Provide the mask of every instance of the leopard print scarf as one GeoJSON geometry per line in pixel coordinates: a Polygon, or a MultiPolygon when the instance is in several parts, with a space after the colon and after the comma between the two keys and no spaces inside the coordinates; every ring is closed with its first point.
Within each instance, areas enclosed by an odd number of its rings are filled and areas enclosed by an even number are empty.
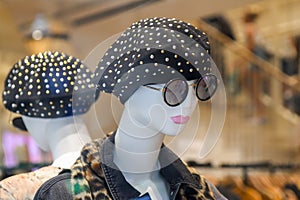
{"type": "Polygon", "coordinates": [[[85,145],[81,152],[81,155],[74,164],[71,169],[71,179],[73,199],[78,200],[106,199],[113,199],[108,192],[104,175],[101,167],[100,160],[100,155],[99,151],[101,147],[102,140],[96,140],[92,142],[85,145]]]}
{"type": "MultiPolygon", "coordinates": [[[[109,200],[113,199],[110,192],[109,193],[109,188],[105,179],[102,167],[100,162],[102,158],[100,152],[104,140],[99,139],[85,145],[81,152],[81,156],[77,160],[71,169],[71,177],[72,191],[73,199],[78,200],[105,199],[109,200]]],[[[213,200],[215,199],[214,194],[204,177],[198,175],[197,172],[189,168],[189,171],[193,174],[199,177],[200,190],[189,185],[183,184],[180,188],[175,199],[178,200],[192,199],[205,200],[209,199],[213,200]]]]}

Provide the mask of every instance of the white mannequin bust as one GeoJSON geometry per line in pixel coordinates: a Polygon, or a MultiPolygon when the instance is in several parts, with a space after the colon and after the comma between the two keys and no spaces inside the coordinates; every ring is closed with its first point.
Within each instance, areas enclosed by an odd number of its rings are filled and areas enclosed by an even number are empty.
{"type": "Polygon", "coordinates": [[[73,116],[57,118],[36,118],[25,116],[23,114],[22,118],[30,135],[31,135],[42,150],[46,151],[50,151],[53,157],[53,161],[52,166],[68,169],[74,164],[75,160],[79,157],[81,149],[85,143],[91,141],[91,139],[86,126],[83,121],[80,117],[76,116],[76,124],[73,117],[73,116]]]}
{"type": "MultiPolygon", "coordinates": [[[[160,91],[153,90],[143,86],[142,86],[126,101],[124,109],[115,137],[114,161],[121,171],[128,183],[129,183],[142,194],[148,193],[152,199],[169,199],[168,190],[163,178],[159,175],[160,164],[158,160],[160,149],[164,139],[165,135],[175,136],[183,130],[189,118],[192,114],[197,104],[197,98],[194,90],[192,86],[189,86],[189,91],[187,97],[180,105],[173,107],[168,106],[165,102],[160,91]]],[[[154,86],[161,89],[164,84],[159,84],[154,86]]]]}

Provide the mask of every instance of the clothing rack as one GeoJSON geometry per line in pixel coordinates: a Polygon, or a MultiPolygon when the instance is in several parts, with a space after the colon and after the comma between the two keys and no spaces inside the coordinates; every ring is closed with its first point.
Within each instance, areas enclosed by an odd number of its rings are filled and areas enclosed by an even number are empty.
{"type": "Polygon", "coordinates": [[[298,163],[274,163],[267,161],[256,162],[250,163],[238,163],[234,164],[230,163],[224,163],[219,165],[215,165],[210,162],[201,163],[193,160],[189,160],[191,161],[187,161],[188,166],[198,168],[204,168],[225,169],[241,169],[243,175],[242,175],[244,183],[247,184],[248,180],[249,170],[261,170],[266,171],[272,174],[279,170],[299,170],[300,168],[300,164],[298,163]]]}
{"type": "Polygon", "coordinates": [[[249,163],[231,164],[224,164],[220,165],[220,168],[237,168],[242,169],[242,177],[244,184],[246,184],[247,186],[249,179],[249,170],[263,170],[268,172],[272,174],[279,170],[293,170],[300,169],[300,165],[295,163],[277,164],[276,164],[269,162],[258,162],[256,163],[249,163]]]}
{"type": "Polygon", "coordinates": [[[212,163],[210,162],[201,163],[191,160],[189,161],[187,161],[187,165],[191,167],[205,167],[210,168],[214,167],[212,163]]]}
{"type": "MultiPolygon", "coordinates": [[[[289,199],[287,195],[291,195],[291,192],[298,199],[300,199],[300,174],[298,171],[300,168],[300,163],[274,163],[266,161],[249,163],[225,163],[217,165],[208,162],[203,164],[196,161],[188,161],[187,164],[195,168],[199,168],[202,170],[202,174],[216,186],[222,194],[229,199],[233,199],[270,200],[282,200],[289,199]],[[232,175],[224,169],[234,169],[241,170],[242,175],[232,175]],[[218,171],[209,172],[205,174],[206,169],[221,170],[222,174],[225,172],[225,176],[218,176],[218,171]]],[[[233,170],[234,174],[237,170],[233,170]]]]}
{"type": "Polygon", "coordinates": [[[300,169],[300,163],[273,163],[268,161],[264,161],[249,163],[224,163],[219,165],[215,165],[211,162],[205,162],[203,163],[192,160],[190,160],[186,162],[188,166],[193,167],[213,168],[224,168],[251,169],[267,170],[273,173],[274,171],[275,173],[278,169],[281,170],[287,170],[300,169]]]}

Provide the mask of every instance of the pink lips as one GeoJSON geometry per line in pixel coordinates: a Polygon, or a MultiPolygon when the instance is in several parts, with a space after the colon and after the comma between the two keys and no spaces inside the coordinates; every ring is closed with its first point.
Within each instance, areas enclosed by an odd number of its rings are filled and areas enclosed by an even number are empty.
{"type": "Polygon", "coordinates": [[[177,115],[179,116],[175,116],[171,117],[172,121],[176,124],[184,124],[188,122],[190,118],[191,117],[187,116],[177,115]]]}

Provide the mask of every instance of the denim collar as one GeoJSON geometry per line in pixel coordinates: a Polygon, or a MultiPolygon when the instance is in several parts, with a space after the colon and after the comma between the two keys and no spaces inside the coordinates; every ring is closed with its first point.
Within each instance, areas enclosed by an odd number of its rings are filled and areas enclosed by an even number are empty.
{"type": "MultiPolygon", "coordinates": [[[[113,160],[113,153],[115,133],[112,134],[112,135],[104,140],[102,146],[100,150],[101,164],[104,174],[107,183],[109,187],[111,192],[115,199],[130,199],[137,198],[141,193],[134,188],[127,182],[122,173],[114,163],[113,160]]],[[[190,185],[198,189],[201,189],[201,185],[199,183],[199,176],[190,172],[182,161],[169,149],[165,146],[163,144],[159,155],[159,159],[161,166],[165,166],[164,163],[172,163],[161,169],[160,168],[160,173],[166,181],[170,188],[170,190],[175,190],[183,183],[190,185]]]]}

